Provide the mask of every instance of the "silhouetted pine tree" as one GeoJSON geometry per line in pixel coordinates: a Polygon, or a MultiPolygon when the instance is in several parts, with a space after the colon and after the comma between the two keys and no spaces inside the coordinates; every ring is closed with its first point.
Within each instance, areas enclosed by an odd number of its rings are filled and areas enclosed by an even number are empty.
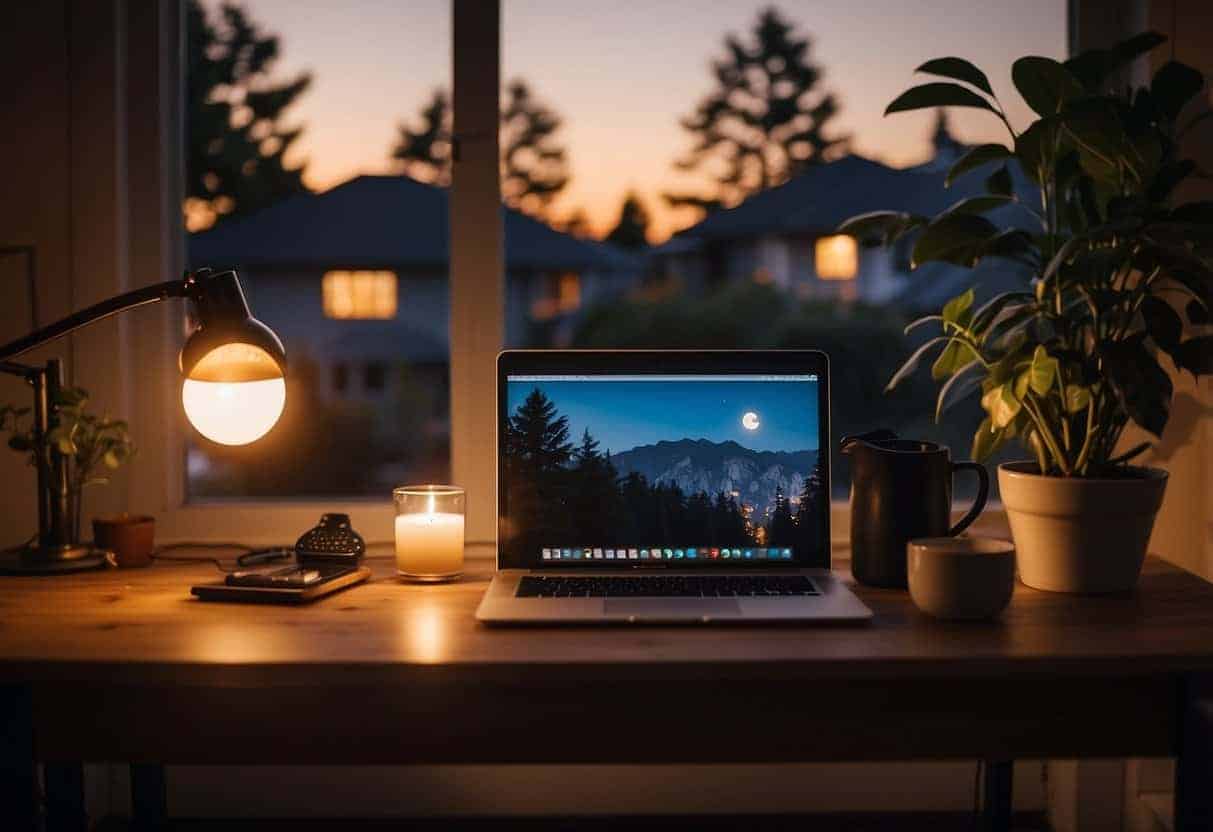
{"type": "Polygon", "coordinates": [[[824,480],[821,456],[804,481],[796,517],[795,544],[801,552],[812,552],[818,545],[818,539],[823,523],[823,513],[828,510],[828,495],[824,494],[824,480]]]}
{"type": "Polygon", "coordinates": [[[625,197],[621,207],[619,220],[610,233],[605,237],[605,241],[628,249],[641,249],[647,245],[647,231],[650,221],[648,213],[635,191],[629,191],[625,197]]]}
{"type": "Polygon", "coordinates": [[[435,88],[428,103],[424,106],[420,114],[421,127],[415,131],[405,124],[400,124],[397,143],[391,153],[391,158],[398,163],[398,168],[406,175],[420,181],[445,187],[450,185],[451,142],[449,101],[443,88],[435,88]]]}
{"type": "MultiPolygon", "coordinates": [[[[532,530],[536,536],[559,534],[570,527],[568,512],[568,466],[573,454],[573,447],[568,441],[568,417],[558,416],[554,403],[536,387],[508,419],[505,441],[506,459],[505,473],[509,486],[510,501],[509,513],[521,527],[532,530]]],[[[547,536],[546,541],[562,538],[547,536]]]]}
{"type": "Polygon", "coordinates": [[[796,527],[790,508],[789,501],[783,490],[782,485],[777,485],[774,510],[767,531],[767,542],[774,546],[790,546],[795,543],[796,527]]]}
{"type": "Polygon", "coordinates": [[[194,231],[231,216],[246,215],[295,193],[307,191],[302,179],[305,166],[287,167],[283,157],[301,134],[303,127],[286,127],[283,122],[284,112],[307,90],[313,77],[307,71],[282,81],[274,81],[271,71],[279,55],[279,38],[260,29],[238,4],[226,3],[220,7],[221,24],[213,24],[199,0],[189,0],[186,6],[186,209],[188,226],[194,231]]]}
{"type": "MultiPolygon", "coordinates": [[[[566,149],[555,137],[562,124],[561,117],[533,95],[528,84],[519,78],[507,84],[505,101],[501,114],[500,148],[502,198],[510,207],[541,217],[551,202],[568,183],[569,175],[566,149]]],[[[451,108],[448,96],[442,88],[436,88],[420,113],[420,127],[415,130],[403,123],[399,125],[396,143],[390,153],[400,171],[416,179],[444,186],[449,184],[452,157],[451,108]]]]}
{"type": "Polygon", "coordinates": [[[607,455],[600,451],[600,445],[586,429],[583,433],[582,442],[574,453],[571,474],[573,487],[569,503],[576,530],[590,542],[605,542],[617,540],[619,533],[617,526],[622,498],[617,482],[617,472],[607,455]]]}
{"type": "Polygon", "coordinates": [[[716,89],[701,101],[694,113],[680,121],[683,128],[694,136],[695,142],[688,155],[674,164],[685,171],[722,164],[725,170],[716,176],[717,193],[706,195],[665,194],[666,201],[675,206],[690,206],[706,210],[736,203],[755,192],[783,183],[807,167],[844,153],[847,139],[825,135],[826,126],[839,110],[833,94],[816,89],[823,72],[809,60],[810,37],[797,37],[793,26],[771,7],[761,13],[748,44],[732,34],[725,36],[726,57],[711,63],[716,89]]]}

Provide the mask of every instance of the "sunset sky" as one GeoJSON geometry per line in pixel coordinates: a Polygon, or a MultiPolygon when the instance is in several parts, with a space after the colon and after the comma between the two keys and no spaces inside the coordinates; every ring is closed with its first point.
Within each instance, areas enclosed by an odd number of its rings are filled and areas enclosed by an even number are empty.
{"type": "MultiPolygon", "coordinates": [[[[573,180],[552,207],[555,220],[584,209],[596,234],[613,226],[625,191],[635,188],[653,217],[652,239],[661,240],[691,219],[666,209],[659,195],[665,190],[697,190],[703,179],[673,170],[672,161],[686,150],[691,139],[677,124],[712,87],[708,61],[720,54],[725,32],[746,34],[767,2],[694,0],[612,0],[503,0],[503,79],[526,78],[537,96],[565,118],[560,134],[569,152],[573,180]]],[[[398,122],[414,118],[434,86],[450,86],[450,0],[243,0],[256,22],[281,36],[282,57],[275,72],[284,77],[306,68],[314,72],[314,85],[289,112],[288,122],[307,125],[294,157],[307,160],[307,185],[322,190],[359,173],[387,173],[398,122]]],[[[831,124],[837,132],[852,135],[852,150],[898,165],[921,161],[928,153],[929,113],[881,117],[885,105],[914,80],[912,68],[928,58],[952,54],[969,58],[985,69],[1015,124],[1025,124],[1030,117],[1010,86],[1009,67],[1015,58],[1028,53],[1063,58],[1066,38],[1065,0],[1022,0],[1015,4],[990,0],[848,0],[800,0],[775,4],[813,42],[809,57],[825,70],[824,85],[841,100],[841,113],[831,124]]],[[[968,142],[1002,138],[997,122],[988,112],[958,110],[951,112],[955,133],[968,142]]]]}

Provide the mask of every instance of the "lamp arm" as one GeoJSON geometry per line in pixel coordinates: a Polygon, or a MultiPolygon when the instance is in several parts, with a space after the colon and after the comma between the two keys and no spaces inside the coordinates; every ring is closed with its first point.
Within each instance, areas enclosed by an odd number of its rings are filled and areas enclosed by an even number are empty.
{"type": "Polygon", "coordinates": [[[21,338],[0,346],[0,368],[12,371],[2,366],[12,359],[29,350],[66,335],[80,328],[115,314],[144,305],[178,297],[191,297],[195,283],[190,275],[184,279],[169,281],[140,288],[114,297],[90,306],[21,338]]]}

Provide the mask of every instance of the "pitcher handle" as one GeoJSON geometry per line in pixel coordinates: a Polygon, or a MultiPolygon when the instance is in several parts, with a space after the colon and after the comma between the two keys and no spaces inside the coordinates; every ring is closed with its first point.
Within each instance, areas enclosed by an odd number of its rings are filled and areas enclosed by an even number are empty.
{"type": "Polygon", "coordinates": [[[984,508],[988,500],[990,484],[989,475],[984,465],[971,461],[953,462],[950,469],[954,473],[960,470],[974,470],[979,476],[979,490],[973,504],[967,513],[948,532],[948,536],[954,536],[959,534],[969,527],[977,518],[984,508]]]}

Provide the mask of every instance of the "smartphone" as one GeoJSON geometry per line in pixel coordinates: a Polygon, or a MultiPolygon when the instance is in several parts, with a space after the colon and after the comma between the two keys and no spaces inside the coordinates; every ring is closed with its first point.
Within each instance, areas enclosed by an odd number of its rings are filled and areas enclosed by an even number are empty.
{"type": "Polygon", "coordinates": [[[297,565],[270,570],[242,570],[227,574],[225,581],[226,585],[231,586],[280,588],[305,588],[336,577],[351,571],[353,567],[306,567],[297,565]]]}

